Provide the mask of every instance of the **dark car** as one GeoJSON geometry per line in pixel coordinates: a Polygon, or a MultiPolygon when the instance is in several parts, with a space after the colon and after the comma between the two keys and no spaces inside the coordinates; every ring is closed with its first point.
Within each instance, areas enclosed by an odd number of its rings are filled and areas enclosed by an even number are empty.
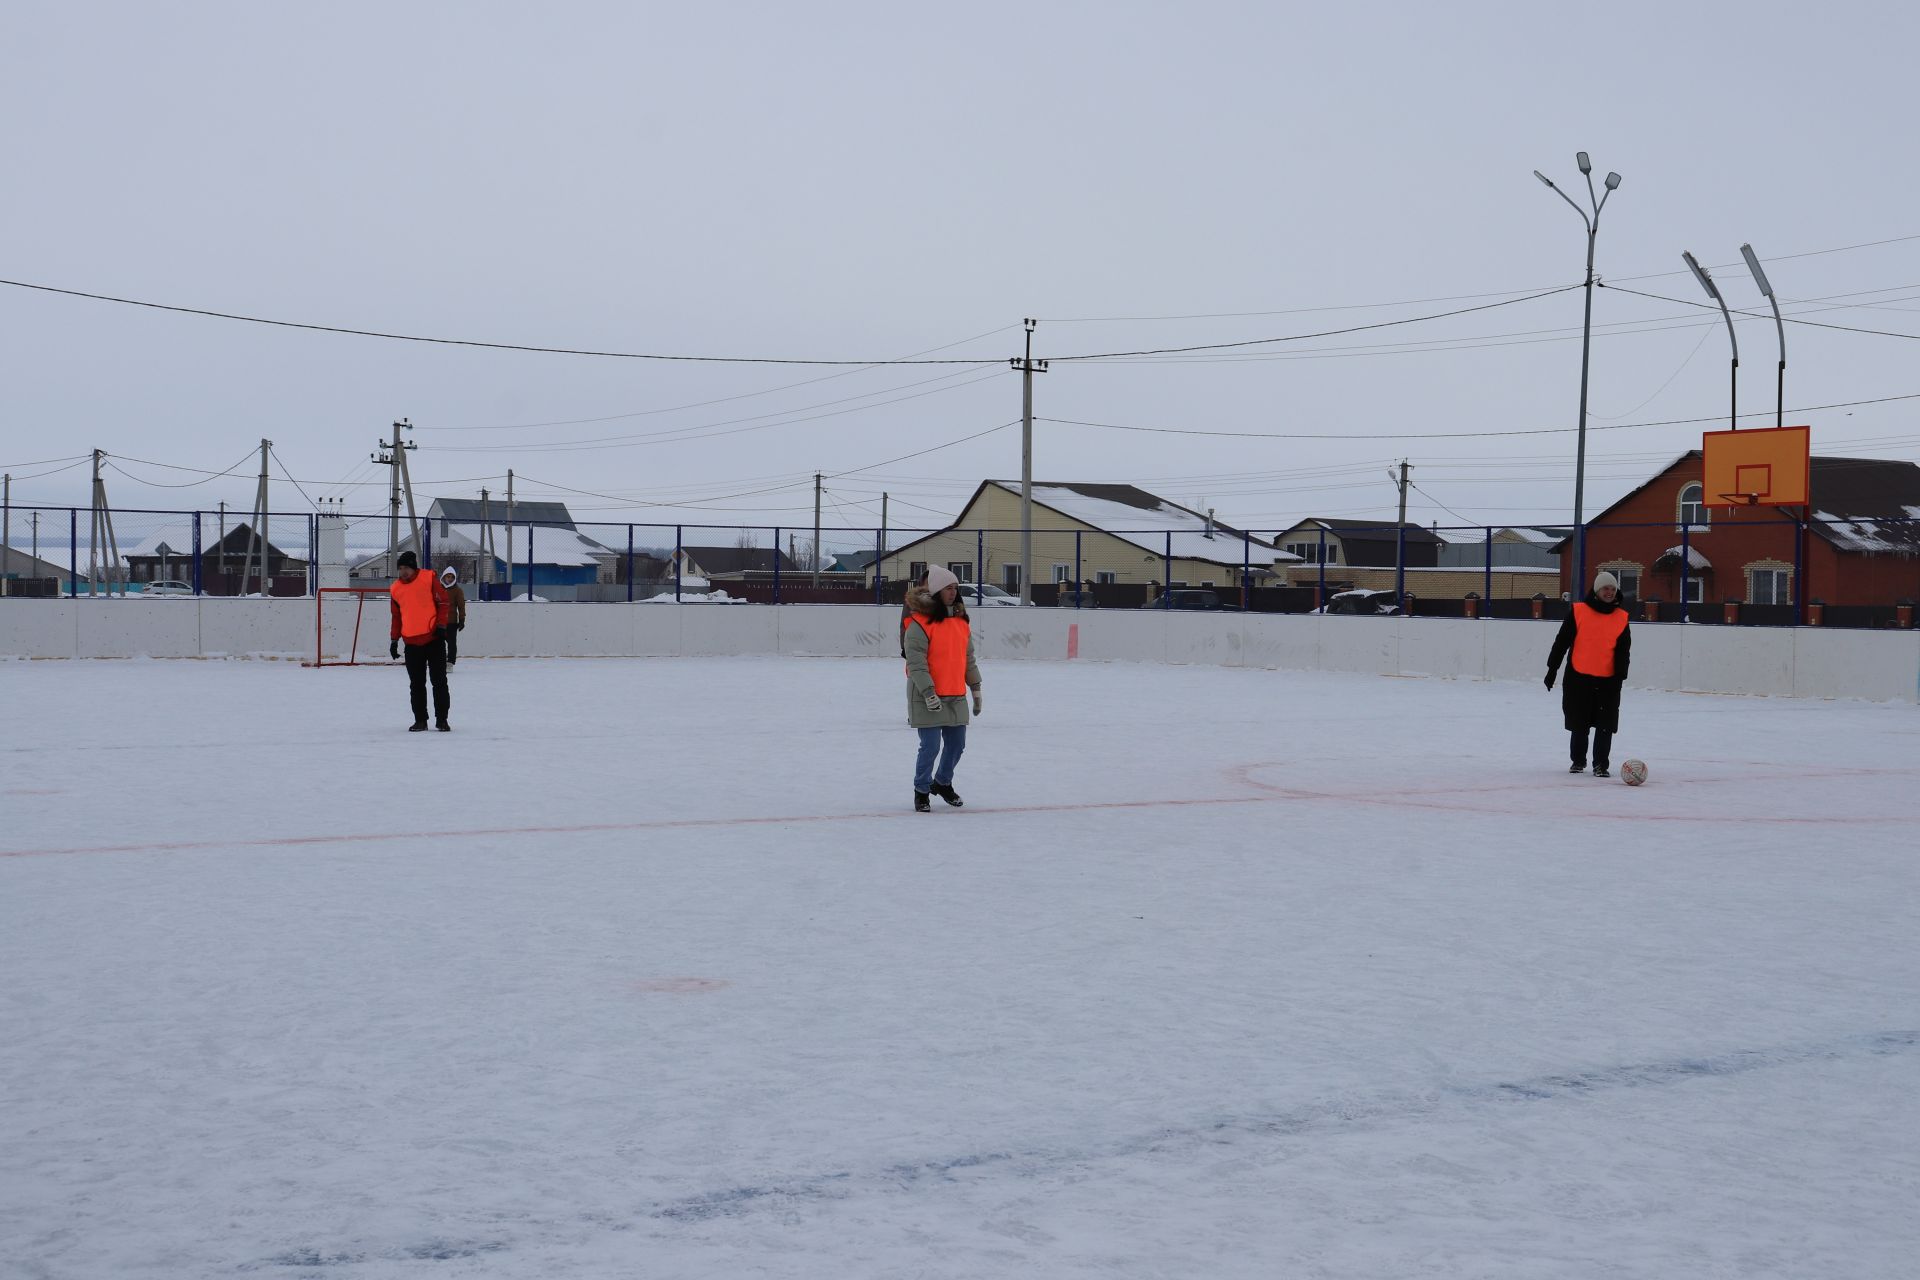
{"type": "Polygon", "coordinates": [[[1217,611],[1226,607],[1212,590],[1206,589],[1173,588],[1140,607],[1150,609],[1207,610],[1217,611]]]}
{"type": "Polygon", "coordinates": [[[1366,616],[1397,615],[1402,611],[1394,592],[1390,590],[1350,590],[1337,593],[1329,597],[1324,608],[1313,612],[1337,615],[1362,615],[1366,616]]]}

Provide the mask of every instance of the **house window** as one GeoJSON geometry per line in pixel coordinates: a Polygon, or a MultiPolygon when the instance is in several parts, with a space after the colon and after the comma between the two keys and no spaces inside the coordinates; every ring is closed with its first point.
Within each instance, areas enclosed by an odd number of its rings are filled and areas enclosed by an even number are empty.
{"type": "Polygon", "coordinates": [[[923,561],[910,561],[908,568],[909,580],[916,582],[923,578],[928,568],[928,563],[923,561]]]}
{"type": "Polygon", "coordinates": [[[1633,562],[1604,562],[1599,565],[1600,569],[1613,573],[1619,582],[1619,592],[1622,597],[1640,599],[1641,567],[1633,562]]]}
{"type": "Polygon", "coordinates": [[[1332,544],[1323,544],[1317,540],[1307,542],[1293,542],[1285,545],[1282,550],[1299,557],[1305,562],[1315,564],[1319,563],[1324,549],[1327,564],[1337,562],[1337,548],[1332,544]]]}
{"type": "Polygon", "coordinates": [[[1072,581],[1073,566],[1069,564],[1059,563],[1052,564],[1053,580],[1056,584],[1072,581]]]}
{"type": "Polygon", "coordinates": [[[1750,586],[1747,600],[1753,604],[1780,605],[1791,604],[1790,591],[1791,572],[1786,568],[1763,568],[1749,569],[1750,586]]]}
{"type": "Polygon", "coordinates": [[[1117,571],[1096,571],[1095,576],[1095,583],[1109,585],[1117,583],[1117,571]]]}
{"type": "Polygon", "coordinates": [[[1703,501],[1703,486],[1697,482],[1684,487],[1680,493],[1678,507],[1678,524],[1683,527],[1707,527],[1710,523],[1710,514],[1703,501]]]}
{"type": "Polygon", "coordinates": [[[1701,575],[1695,574],[1688,577],[1685,582],[1685,600],[1690,603],[1698,603],[1704,601],[1704,580],[1701,575]]]}
{"type": "Polygon", "coordinates": [[[973,562],[950,562],[945,566],[961,582],[973,582],[973,562]]]}
{"type": "Polygon", "coordinates": [[[1003,579],[1002,587],[1010,593],[1018,593],[1021,588],[1021,575],[1022,565],[1009,563],[1003,565],[1002,571],[1003,579]]]}

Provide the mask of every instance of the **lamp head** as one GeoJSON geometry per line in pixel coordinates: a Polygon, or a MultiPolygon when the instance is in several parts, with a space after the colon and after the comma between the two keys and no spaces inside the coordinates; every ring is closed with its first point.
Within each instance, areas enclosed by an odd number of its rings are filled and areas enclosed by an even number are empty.
{"type": "Polygon", "coordinates": [[[1772,288],[1750,244],[1742,244],[1741,251],[1748,267],[1763,295],[1771,299],[1774,295],[1772,288]]]}
{"type": "Polygon", "coordinates": [[[1694,275],[1708,295],[1716,300],[1720,300],[1720,294],[1711,278],[1706,271],[1689,251],[1683,251],[1683,258],[1694,275]]]}
{"type": "Polygon", "coordinates": [[[1592,171],[1592,167],[1588,153],[1581,151],[1576,156],[1578,167],[1583,174],[1590,174],[1592,171]]]}
{"type": "Polygon", "coordinates": [[[1541,181],[1542,183],[1550,188],[1555,188],[1555,184],[1540,171],[1536,169],[1533,172],[1535,177],[1541,181]]]}
{"type": "Polygon", "coordinates": [[[1609,172],[1605,179],[1605,188],[1610,191],[1618,188],[1621,181],[1621,176],[1616,172],[1609,172]]]}

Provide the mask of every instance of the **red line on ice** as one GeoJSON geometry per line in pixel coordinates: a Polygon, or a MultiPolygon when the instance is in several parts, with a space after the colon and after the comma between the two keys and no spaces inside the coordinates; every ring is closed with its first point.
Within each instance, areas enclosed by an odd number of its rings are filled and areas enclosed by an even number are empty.
{"type": "MultiPolygon", "coordinates": [[[[262,848],[552,834],[573,834],[918,818],[911,813],[887,812],[666,820],[427,831],[388,832],[150,842],[108,845],[0,850],[0,858],[106,853],[161,852],[250,847],[262,848]]],[[[1272,803],[1287,797],[1264,794],[1250,796],[983,807],[974,812],[986,814],[1030,813],[1272,803]]]]}

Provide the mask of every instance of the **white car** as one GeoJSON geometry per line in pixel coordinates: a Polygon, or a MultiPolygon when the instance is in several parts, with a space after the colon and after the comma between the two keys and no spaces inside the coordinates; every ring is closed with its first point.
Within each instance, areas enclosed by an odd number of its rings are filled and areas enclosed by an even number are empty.
{"type": "Polygon", "coordinates": [[[158,580],[142,585],[141,594],[148,596],[191,596],[194,592],[188,583],[176,580],[158,580]]]}
{"type": "Polygon", "coordinates": [[[1020,603],[1019,597],[998,587],[990,585],[979,585],[963,582],[958,584],[961,598],[970,606],[1005,606],[1018,607],[1020,603]]]}

